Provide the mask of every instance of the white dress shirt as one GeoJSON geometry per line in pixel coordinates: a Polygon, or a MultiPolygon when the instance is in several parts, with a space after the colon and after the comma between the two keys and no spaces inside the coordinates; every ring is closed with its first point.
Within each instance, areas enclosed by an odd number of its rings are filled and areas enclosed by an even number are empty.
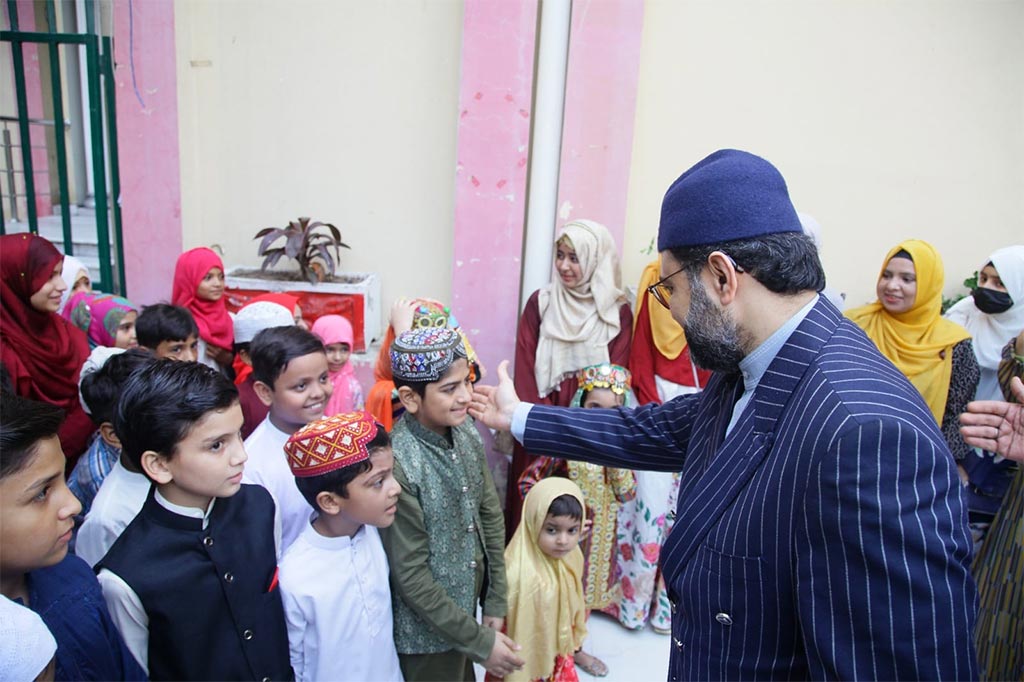
{"type": "Polygon", "coordinates": [[[243,482],[261,485],[270,492],[276,504],[281,523],[282,535],[281,552],[285,551],[300,534],[308,523],[313,510],[296,486],[283,446],[290,436],[273,425],[268,415],[256,428],[245,441],[244,446],[248,456],[243,475],[243,482]]]}
{"type": "Polygon", "coordinates": [[[118,460],[102,483],[86,518],[78,532],[74,553],[94,567],[106,554],[117,539],[142,508],[151,486],[151,481],[143,474],[129,471],[118,460]]]}
{"type": "Polygon", "coordinates": [[[399,681],[403,680],[393,637],[393,623],[388,562],[377,529],[371,526],[364,526],[352,537],[324,537],[307,522],[299,537],[286,552],[280,567],[279,580],[288,628],[291,662],[297,682],[324,680],[340,681],[349,680],[399,681]]]}

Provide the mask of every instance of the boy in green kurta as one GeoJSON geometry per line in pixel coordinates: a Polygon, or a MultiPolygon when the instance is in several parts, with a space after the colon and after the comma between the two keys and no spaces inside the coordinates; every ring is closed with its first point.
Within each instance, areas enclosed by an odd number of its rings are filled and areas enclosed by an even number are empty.
{"type": "Polygon", "coordinates": [[[472,388],[465,346],[459,333],[446,328],[428,328],[406,331],[396,339],[390,351],[394,381],[405,412],[391,432],[395,460],[394,477],[403,487],[394,524],[382,534],[390,566],[393,598],[395,642],[403,675],[408,682],[435,680],[474,680],[473,661],[481,664],[500,678],[523,666],[516,644],[501,632],[507,607],[504,559],[504,518],[486,460],[482,440],[472,421],[467,419],[472,388]],[[483,605],[483,623],[475,619],[477,604],[483,605]]]}

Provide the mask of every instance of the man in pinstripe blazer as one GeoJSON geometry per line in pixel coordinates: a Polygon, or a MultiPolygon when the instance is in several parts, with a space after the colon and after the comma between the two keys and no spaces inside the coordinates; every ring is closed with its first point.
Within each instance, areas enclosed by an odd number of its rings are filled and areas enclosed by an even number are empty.
{"type": "Polygon", "coordinates": [[[504,362],[499,368],[499,387],[478,387],[470,412],[490,427],[509,429],[530,451],[627,468],[682,472],[675,525],[662,551],[661,565],[674,607],[669,679],[974,679],[978,674],[972,634],[976,610],[976,589],[968,571],[971,547],[956,469],[949,450],[921,396],[863,333],[818,293],[825,281],[814,244],[803,236],[781,175],[764,158],[724,149],[684,173],[666,193],[658,235],[662,280],[650,290],[685,328],[692,357],[716,373],[703,393],[633,410],[585,410],[528,405],[518,401],[504,362]]]}

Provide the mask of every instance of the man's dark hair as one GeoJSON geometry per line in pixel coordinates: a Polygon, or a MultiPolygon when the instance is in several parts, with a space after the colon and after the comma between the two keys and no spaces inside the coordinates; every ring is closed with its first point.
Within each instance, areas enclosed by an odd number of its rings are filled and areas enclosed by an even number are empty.
{"type": "Polygon", "coordinates": [[[825,288],[825,276],[814,241],[807,234],[796,232],[786,232],[764,235],[754,238],[690,247],[669,249],[672,255],[683,269],[692,287],[696,286],[700,276],[710,254],[715,251],[721,251],[727,254],[746,272],[774,294],[792,295],[807,291],[819,292],[825,288]]]}
{"type": "Polygon", "coordinates": [[[89,409],[92,420],[98,425],[107,422],[112,422],[118,399],[127,380],[134,371],[157,360],[150,352],[141,348],[133,348],[109,358],[101,368],[85,376],[82,380],[80,389],[83,401],[89,409]]]}
{"type": "Polygon", "coordinates": [[[169,459],[173,457],[180,442],[186,438],[196,424],[211,412],[225,409],[238,402],[238,392],[235,386],[219,372],[203,364],[162,359],[154,361],[130,375],[119,398],[114,415],[113,425],[122,447],[122,452],[137,469],[142,471],[141,458],[145,451],[154,451],[169,459]]]}
{"type": "Polygon", "coordinates": [[[1,392],[0,397],[0,480],[25,468],[35,454],[39,441],[56,435],[64,419],[64,410],[47,403],[25,399],[8,392],[1,392]]]}
{"type": "Polygon", "coordinates": [[[136,319],[136,334],[139,345],[154,350],[162,341],[185,341],[190,335],[199,336],[198,328],[192,315],[188,308],[162,303],[145,306],[136,319]]]}
{"type": "Polygon", "coordinates": [[[547,515],[555,517],[569,517],[578,521],[582,519],[583,511],[581,504],[577,498],[569,494],[564,494],[555,498],[549,506],[547,515]]]}
{"type": "MultiPolygon", "coordinates": [[[[368,459],[354,465],[336,470],[317,476],[295,478],[296,485],[303,496],[316,511],[320,511],[316,498],[320,492],[327,492],[334,493],[344,498],[348,498],[348,484],[361,474],[372,469],[372,462],[368,459]]],[[[367,451],[372,455],[376,450],[389,447],[391,443],[389,435],[383,426],[378,423],[376,436],[366,444],[367,451]]]]}
{"type": "Polygon", "coordinates": [[[322,341],[311,332],[295,326],[265,328],[252,339],[249,351],[255,380],[263,383],[272,388],[276,380],[286,369],[288,364],[294,359],[314,353],[326,353],[322,341]]]}

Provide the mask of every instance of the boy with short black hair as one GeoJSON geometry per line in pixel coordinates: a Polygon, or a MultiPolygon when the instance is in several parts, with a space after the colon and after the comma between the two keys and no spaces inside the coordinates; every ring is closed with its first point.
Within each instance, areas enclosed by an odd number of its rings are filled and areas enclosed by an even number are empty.
{"type": "Polygon", "coordinates": [[[114,467],[120,456],[120,443],[113,430],[112,415],[123,385],[132,372],[143,365],[153,361],[150,351],[139,348],[124,350],[98,346],[91,352],[90,357],[83,368],[79,386],[81,401],[86,412],[97,427],[97,433],[88,450],[80,457],[68,479],[68,486],[83,505],[81,516],[87,516],[102,484],[114,467]]]}
{"type": "Polygon", "coordinates": [[[239,433],[241,414],[235,387],[218,372],[202,364],[164,360],[132,374],[118,403],[114,423],[124,454],[155,483],[139,513],[97,566],[105,600],[127,643],[153,679],[290,679],[287,633],[277,580],[275,505],[266,489],[241,483],[246,456],[239,433]]]}
{"type": "Polygon", "coordinates": [[[310,515],[309,505],[298,490],[284,451],[284,446],[289,436],[310,422],[321,418],[332,390],[325,350],[321,341],[309,331],[293,326],[267,329],[255,335],[250,346],[255,390],[261,401],[269,407],[267,416],[244,442],[249,458],[245,471],[245,482],[261,485],[270,491],[279,509],[282,534],[282,552],[286,550],[307,525],[310,515]]]}
{"type": "Polygon", "coordinates": [[[255,379],[252,374],[252,362],[250,354],[251,342],[260,331],[280,326],[295,326],[293,311],[278,303],[271,301],[257,301],[246,304],[233,317],[234,336],[233,349],[235,356],[233,367],[235,371],[235,384],[238,388],[243,415],[243,424],[242,433],[243,439],[247,438],[263,420],[267,416],[268,408],[260,399],[255,390],[255,379]]]}
{"type": "Polygon", "coordinates": [[[288,624],[292,666],[298,682],[322,680],[366,680],[399,682],[403,679],[394,642],[391,594],[388,582],[388,563],[377,529],[392,525],[401,488],[393,477],[393,460],[388,433],[366,412],[344,413],[310,423],[290,436],[284,448],[296,485],[316,514],[285,553],[280,570],[280,584],[288,624]]]}
{"type": "Polygon", "coordinates": [[[472,421],[467,421],[472,385],[466,349],[459,333],[445,327],[405,331],[393,342],[390,352],[395,386],[405,411],[391,432],[395,460],[394,475],[402,487],[396,521],[382,534],[391,569],[396,646],[405,680],[474,680],[473,662],[479,663],[500,678],[522,667],[515,643],[501,632],[507,608],[504,560],[504,517],[485,457],[482,440],[472,421]],[[476,621],[475,611],[482,601],[483,624],[476,621]]]}
{"type": "Polygon", "coordinates": [[[139,345],[152,351],[155,357],[193,362],[197,361],[199,334],[198,327],[190,311],[184,307],[163,303],[159,303],[144,307],[136,319],[136,337],[139,345]]]}
{"type": "Polygon", "coordinates": [[[82,560],[68,553],[74,518],[81,505],[63,482],[65,460],[57,434],[64,417],[63,411],[54,406],[3,393],[0,397],[0,570],[0,590],[4,597],[28,607],[39,614],[57,642],[55,678],[71,680],[142,680],[146,677],[114,626],[93,573],[82,560]]]}
{"type": "MultiPolygon", "coordinates": [[[[147,349],[132,349],[108,359],[103,367],[83,379],[81,389],[83,401],[89,408],[91,417],[99,426],[98,442],[103,451],[114,455],[113,461],[100,479],[101,484],[90,499],[90,508],[84,512],[85,519],[78,531],[74,548],[75,553],[92,566],[99,562],[122,532],[142,508],[151,486],[150,480],[123,454],[120,441],[113,427],[114,414],[118,400],[130,376],[141,368],[157,361],[147,349]]],[[[76,481],[76,474],[88,458],[83,455],[72,474],[71,481],[76,481]]],[[[89,469],[94,480],[100,467],[89,459],[89,469]]],[[[90,489],[83,483],[79,484],[84,494],[90,489]]]]}

